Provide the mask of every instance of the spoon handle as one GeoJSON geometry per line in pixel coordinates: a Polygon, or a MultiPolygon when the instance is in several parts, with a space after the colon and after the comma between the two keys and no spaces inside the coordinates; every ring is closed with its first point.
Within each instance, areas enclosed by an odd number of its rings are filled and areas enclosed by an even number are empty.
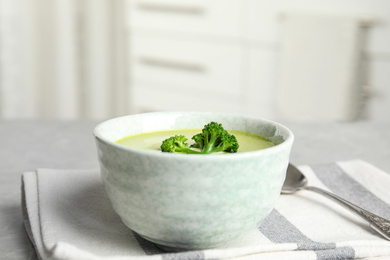
{"type": "Polygon", "coordinates": [[[374,214],[364,209],[363,209],[356,205],[334,194],[319,188],[311,186],[307,186],[303,188],[309,190],[310,190],[326,196],[352,212],[359,216],[363,219],[367,221],[371,227],[387,239],[390,240],[390,221],[374,214]]]}

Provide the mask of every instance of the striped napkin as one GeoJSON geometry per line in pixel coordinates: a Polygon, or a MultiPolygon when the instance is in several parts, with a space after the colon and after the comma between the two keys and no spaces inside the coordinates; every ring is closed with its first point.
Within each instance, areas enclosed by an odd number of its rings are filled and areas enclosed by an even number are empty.
{"type": "MultiPolygon", "coordinates": [[[[66,170],[40,169],[36,171],[24,173],[22,177],[22,205],[26,230],[38,254],[41,259],[86,259],[131,260],[144,259],[148,260],[203,259],[344,259],[362,258],[390,259],[390,242],[383,238],[371,229],[365,222],[328,199],[310,191],[301,191],[293,195],[281,195],[274,209],[257,230],[240,239],[230,242],[218,249],[172,253],[162,251],[152,243],[145,240],[125,226],[113,210],[105,193],[98,170],[66,170]]],[[[364,161],[354,160],[327,164],[297,167],[307,175],[310,184],[333,192],[348,200],[390,220],[390,175],[364,161]]]]}

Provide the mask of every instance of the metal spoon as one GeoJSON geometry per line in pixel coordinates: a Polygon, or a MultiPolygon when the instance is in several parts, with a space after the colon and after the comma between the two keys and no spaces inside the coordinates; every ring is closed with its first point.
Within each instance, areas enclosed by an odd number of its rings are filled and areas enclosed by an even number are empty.
{"type": "Polygon", "coordinates": [[[310,190],[326,196],[357,215],[366,221],[375,230],[387,239],[390,240],[390,221],[376,215],[349,202],[334,194],[319,188],[311,186],[307,186],[307,180],[303,173],[299,170],[293,165],[289,164],[287,171],[286,179],[283,185],[282,190],[282,194],[291,194],[303,189],[310,190]]]}

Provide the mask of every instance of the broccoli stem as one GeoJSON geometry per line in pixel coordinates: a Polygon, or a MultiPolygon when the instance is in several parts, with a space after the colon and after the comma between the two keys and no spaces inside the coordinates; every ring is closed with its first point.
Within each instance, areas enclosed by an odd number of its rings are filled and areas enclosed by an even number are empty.
{"type": "Polygon", "coordinates": [[[208,154],[214,152],[215,147],[214,147],[218,137],[213,135],[212,134],[208,143],[207,141],[207,143],[202,150],[203,153],[208,154]]]}
{"type": "Polygon", "coordinates": [[[203,152],[198,151],[188,148],[183,148],[181,149],[176,149],[175,152],[177,153],[192,154],[200,154],[203,152]]]}

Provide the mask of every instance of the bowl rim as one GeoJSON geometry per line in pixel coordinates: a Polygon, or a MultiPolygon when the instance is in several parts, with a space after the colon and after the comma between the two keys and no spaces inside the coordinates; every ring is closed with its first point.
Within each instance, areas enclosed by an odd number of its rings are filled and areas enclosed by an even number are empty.
{"type": "Polygon", "coordinates": [[[192,111],[165,111],[161,112],[151,112],[132,114],[111,118],[100,122],[93,130],[93,134],[95,139],[120,150],[156,158],[168,158],[182,160],[233,160],[250,157],[256,157],[264,153],[277,152],[277,150],[282,150],[287,146],[291,146],[295,138],[293,132],[287,127],[280,123],[265,118],[242,114],[232,113],[206,112],[192,111]],[[105,137],[101,133],[101,129],[103,125],[113,121],[135,116],[175,115],[176,114],[199,114],[221,116],[228,116],[239,117],[256,120],[259,120],[265,123],[268,123],[287,132],[288,134],[287,138],[281,143],[269,148],[246,152],[238,153],[230,153],[214,155],[210,154],[206,155],[202,154],[190,154],[192,155],[177,153],[168,153],[144,150],[125,146],[114,142],[105,137]]]}

